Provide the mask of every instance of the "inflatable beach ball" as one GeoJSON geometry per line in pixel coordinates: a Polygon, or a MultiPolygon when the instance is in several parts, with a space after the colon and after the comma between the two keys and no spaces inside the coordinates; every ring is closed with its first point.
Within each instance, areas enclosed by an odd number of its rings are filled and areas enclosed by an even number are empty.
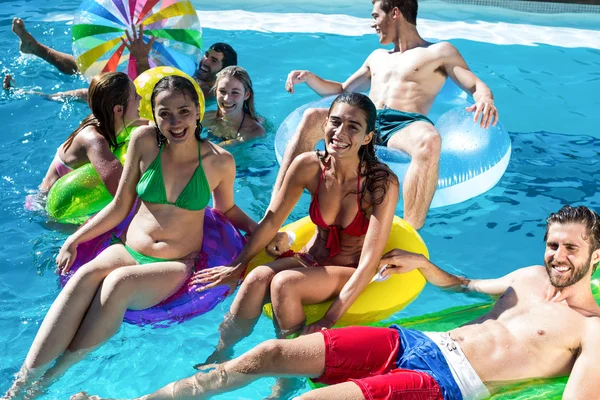
{"type": "Polygon", "coordinates": [[[148,57],[150,68],[165,65],[176,67],[190,75],[194,73],[202,55],[202,35],[199,19],[191,3],[187,0],[85,0],[76,13],[72,30],[73,50],[79,70],[88,80],[100,73],[114,71],[122,71],[127,73],[131,79],[135,79],[138,74],[135,60],[120,39],[127,39],[126,30],[132,36],[134,27],[137,33],[142,25],[144,42],[149,43],[152,38],[156,38],[148,57]]]}
{"type": "Polygon", "coordinates": [[[141,97],[139,112],[141,118],[154,121],[154,117],[152,113],[151,98],[155,85],[163,78],[167,76],[179,76],[188,79],[192,84],[197,92],[199,103],[199,117],[201,122],[203,119],[205,108],[205,101],[203,93],[196,81],[189,75],[182,71],[172,67],[162,66],[164,67],[156,67],[146,71],[141,74],[133,81],[137,92],[141,97]]]}

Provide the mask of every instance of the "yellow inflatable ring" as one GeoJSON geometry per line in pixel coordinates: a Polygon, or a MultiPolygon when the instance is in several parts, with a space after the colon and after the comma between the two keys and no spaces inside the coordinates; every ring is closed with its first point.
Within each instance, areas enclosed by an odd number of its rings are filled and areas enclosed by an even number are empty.
{"type": "Polygon", "coordinates": [[[180,76],[189,80],[195,88],[199,98],[199,118],[201,122],[203,119],[205,108],[205,99],[203,93],[195,79],[191,77],[184,72],[174,67],[163,66],[150,69],[144,72],[137,77],[134,82],[138,93],[141,97],[139,109],[140,117],[154,122],[154,117],[152,113],[151,101],[151,96],[155,86],[161,79],[167,76],[180,76]]]}
{"type": "MultiPolygon", "coordinates": [[[[371,282],[355,302],[337,323],[336,326],[360,325],[377,322],[388,318],[405,307],[417,297],[425,286],[426,280],[417,269],[408,273],[393,275],[387,280],[380,282],[371,282]]],[[[428,250],[424,242],[417,232],[404,220],[395,216],[393,222],[391,230],[384,252],[397,248],[425,255],[429,259],[428,250]]],[[[291,247],[295,251],[299,251],[313,236],[316,228],[308,216],[283,227],[281,231],[293,232],[297,237],[291,247]]],[[[331,305],[332,300],[318,304],[304,306],[308,325],[309,324],[322,318],[331,305]]],[[[260,265],[273,261],[275,259],[262,250],[251,262],[248,267],[248,272],[260,265]]],[[[272,319],[272,309],[271,304],[266,304],[263,311],[268,317],[272,319]]]]}

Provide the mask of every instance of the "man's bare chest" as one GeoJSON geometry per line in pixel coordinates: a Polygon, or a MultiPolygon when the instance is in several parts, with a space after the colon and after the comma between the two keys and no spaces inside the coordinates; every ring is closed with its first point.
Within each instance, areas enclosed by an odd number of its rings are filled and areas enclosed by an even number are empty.
{"type": "Polygon", "coordinates": [[[515,337],[519,337],[531,345],[542,346],[549,345],[568,348],[577,345],[580,339],[579,334],[585,322],[585,317],[565,304],[551,302],[541,299],[535,294],[527,294],[523,293],[519,296],[503,296],[497,302],[494,308],[496,319],[504,325],[515,337]]]}
{"type": "Polygon", "coordinates": [[[418,82],[437,76],[445,78],[445,74],[442,69],[440,60],[424,53],[408,54],[382,54],[374,58],[370,64],[372,81],[384,83],[392,81],[400,83],[403,82],[418,82]]]}

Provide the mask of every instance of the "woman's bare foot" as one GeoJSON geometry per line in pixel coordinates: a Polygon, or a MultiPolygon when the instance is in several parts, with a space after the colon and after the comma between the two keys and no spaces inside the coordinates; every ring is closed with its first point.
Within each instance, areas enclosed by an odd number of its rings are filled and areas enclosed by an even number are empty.
{"type": "Polygon", "coordinates": [[[13,88],[12,84],[15,83],[15,82],[11,74],[6,74],[3,80],[3,89],[6,90],[13,88]]]}
{"type": "Polygon", "coordinates": [[[35,47],[38,43],[36,39],[26,30],[24,22],[21,18],[14,18],[12,24],[12,31],[19,37],[21,41],[20,46],[20,52],[30,54],[35,54],[35,47]]]}

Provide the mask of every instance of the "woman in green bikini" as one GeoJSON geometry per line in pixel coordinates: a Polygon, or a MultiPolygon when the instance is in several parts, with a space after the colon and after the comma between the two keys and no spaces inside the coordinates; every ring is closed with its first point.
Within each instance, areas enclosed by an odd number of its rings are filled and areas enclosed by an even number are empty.
{"type": "Polygon", "coordinates": [[[41,325],[18,376],[7,394],[7,398],[33,397],[91,351],[99,347],[118,330],[127,309],[139,310],[154,306],[178,290],[190,276],[202,245],[204,212],[212,194],[214,207],[228,217],[239,229],[251,233],[257,224],[234,204],[235,163],[231,155],[216,145],[200,140],[200,114],[198,96],[191,82],[185,78],[169,76],[156,83],[151,100],[156,125],[139,128],[132,135],[123,172],[114,200],[88,223],[67,239],[55,260],[62,273],[68,272],[76,256],[77,245],[112,229],[126,217],[134,205],[137,196],[142,200],[129,226],[121,238],[74,274],[54,302],[41,325]]]}

